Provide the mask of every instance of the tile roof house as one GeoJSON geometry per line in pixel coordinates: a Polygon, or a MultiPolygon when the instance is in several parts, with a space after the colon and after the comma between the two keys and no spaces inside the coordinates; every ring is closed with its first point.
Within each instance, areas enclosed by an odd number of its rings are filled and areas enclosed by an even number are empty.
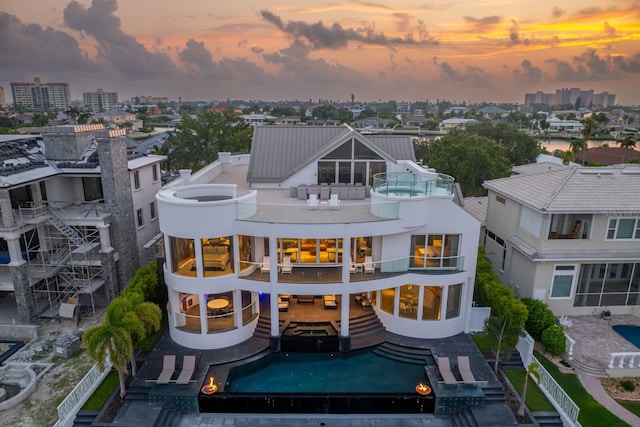
{"type": "Polygon", "coordinates": [[[594,168],[541,163],[516,167],[514,176],[484,182],[488,195],[484,244],[487,256],[501,280],[520,296],[537,298],[548,303],[556,315],[576,315],[589,314],[606,306],[614,313],[630,313],[640,302],[640,194],[640,166],[631,164],[594,168]]]}

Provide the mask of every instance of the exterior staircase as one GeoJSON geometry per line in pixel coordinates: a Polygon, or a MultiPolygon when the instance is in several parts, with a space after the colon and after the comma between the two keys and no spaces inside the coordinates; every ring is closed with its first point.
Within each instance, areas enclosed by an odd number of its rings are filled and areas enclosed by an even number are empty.
{"type": "Polygon", "coordinates": [[[451,419],[454,427],[480,427],[480,424],[476,420],[474,415],[470,407],[466,407],[452,414],[451,419]]]}
{"type": "Polygon", "coordinates": [[[48,220],[51,224],[68,238],[75,245],[79,247],[82,246],[86,243],[80,234],[72,227],[67,224],[60,218],[58,209],[52,208],[49,204],[46,207],[46,215],[48,220]]]}
{"type": "Polygon", "coordinates": [[[433,366],[434,362],[431,351],[428,349],[421,349],[403,346],[386,342],[373,349],[373,353],[382,357],[400,362],[421,365],[429,365],[433,366]]]}
{"type": "Polygon", "coordinates": [[[532,412],[531,414],[537,423],[541,427],[563,427],[563,423],[561,417],[557,412],[553,411],[554,412],[532,412]]]}
{"type": "Polygon", "coordinates": [[[601,362],[595,359],[583,356],[575,356],[570,362],[573,368],[587,375],[598,377],[608,377],[607,370],[606,372],[607,366],[601,362]]]}
{"type": "MultiPolygon", "coordinates": [[[[376,315],[374,311],[369,311],[361,316],[349,319],[349,331],[351,338],[351,349],[354,350],[379,345],[386,341],[386,330],[376,315]]],[[[337,321],[337,324],[340,325],[341,321],[337,321]]]]}
{"type": "Polygon", "coordinates": [[[98,418],[100,411],[90,410],[92,411],[86,410],[80,410],[77,414],[75,418],[72,427],[90,427],[98,418]]]}

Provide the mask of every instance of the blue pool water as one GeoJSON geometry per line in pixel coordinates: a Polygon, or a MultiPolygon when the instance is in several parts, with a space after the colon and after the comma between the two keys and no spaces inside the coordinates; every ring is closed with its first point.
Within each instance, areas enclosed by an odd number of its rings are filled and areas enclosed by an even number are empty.
{"type": "Polygon", "coordinates": [[[374,393],[380,392],[389,393],[409,393],[414,392],[416,384],[427,381],[423,365],[404,363],[386,359],[367,350],[347,353],[272,353],[254,362],[234,368],[230,371],[224,392],[249,393],[374,393]]]}
{"type": "Polygon", "coordinates": [[[640,326],[626,325],[615,325],[611,327],[623,337],[634,345],[640,349],[640,326]]]}

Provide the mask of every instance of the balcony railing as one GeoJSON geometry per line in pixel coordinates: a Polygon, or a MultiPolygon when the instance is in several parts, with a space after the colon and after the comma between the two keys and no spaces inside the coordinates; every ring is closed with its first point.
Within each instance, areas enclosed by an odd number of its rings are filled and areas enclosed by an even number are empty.
{"type": "Polygon", "coordinates": [[[448,196],[453,194],[453,188],[455,181],[452,177],[444,174],[433,174],[436,178],[409,173],[381,173],[375,175],[373,179],[373,188],[375,192],[383,195],[395,197],[404,197],[408,198],[415,197],[440,196],[448,196]]]}
{"type": "Polygon", "coordinates": [[[304,203],[284,205],[280,204],[271,204],[244,202],[237,202],[237,219],[246,221],[261,222],[311,224],[349,223],[374,222],[384,220],[393,220],[399,218],[399,202],[345,203],[336,206],[331,206],[328,201],[320,201],[318,205],[311,207],[304,203]]]}

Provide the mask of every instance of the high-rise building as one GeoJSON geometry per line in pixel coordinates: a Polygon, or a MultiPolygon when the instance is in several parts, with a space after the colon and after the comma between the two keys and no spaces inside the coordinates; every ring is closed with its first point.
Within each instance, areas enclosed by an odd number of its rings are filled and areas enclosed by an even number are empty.
{"type": "Polygon", "coordinates": [[[84,105],[92,111],[95,112],[100,112],[107,111],[113,109],[117,106],[118,102],[118,96],[117,92],[106,92],[99,88],[94,92],[84,92],[83,97],[84,105]]]}
{"type": "Polygon", "coordinates": [[[5,96],[4,89],[1,85],[0,88],[0,107],[4,107],[8,104],[6,104],[6,100],[5,96]]]}
{"type": "Polygon", "coordinates": [[[579,106],[588,108],[593,107],[607,107],[615,105],[615,95],[607,92],[599,93],[594,93],[594,89],[586,90],[582,90],[579,88],[562,88],[556,89],[555,93],[544,93],[541,91],[525,94],[525,105],[541,104],[553,106],[554,105],[577,105],[579,99],[579,106]]]}
{"type": "Polygon", "coordinates": [[[14,82],[10,83],[12,92],[13,102],[16,105],[20,105],[34,109],[65,109],[71,105],[70,87],[68,83],[52,82],[42,84],[40,78],[35,77],[33,83],[25,82],[14,82]]]}

